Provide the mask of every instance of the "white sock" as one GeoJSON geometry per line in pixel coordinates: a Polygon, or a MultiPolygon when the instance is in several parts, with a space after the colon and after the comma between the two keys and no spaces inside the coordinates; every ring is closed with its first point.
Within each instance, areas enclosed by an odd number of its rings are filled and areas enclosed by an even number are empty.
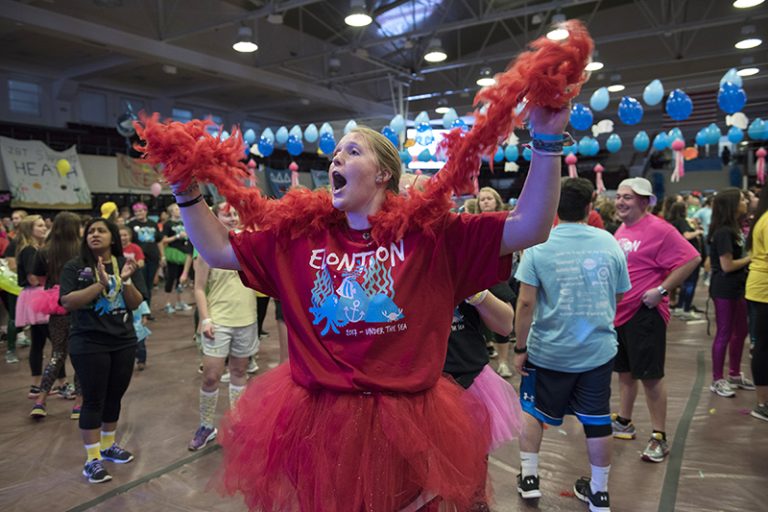
{"type": "Polygon", "coordinates": [[[591,465],[591,476],[590,485],[592,494],[599,492],[608,492],[608,481],[610,469],[610,465],[603,467],[591,465]]]}
{"type": "Polygon", "coordinates": [[[534,452],[524,452],[520,451],[521,467],[521,472],[523,477],[532,476],[536,476],[538,472],[539,454],[534,452]]]}
{"type": "Polygon", "coordinates": [[[243,392],[246,386],[236,386],[230,383],[229,387],[229,391],[230,409],[234,409],[236,404],[243,392]]]}

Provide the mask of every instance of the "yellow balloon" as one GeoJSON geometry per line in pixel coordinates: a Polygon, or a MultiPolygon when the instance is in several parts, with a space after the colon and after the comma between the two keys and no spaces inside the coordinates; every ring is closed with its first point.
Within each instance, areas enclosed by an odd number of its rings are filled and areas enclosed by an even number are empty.
{"type": "Polygon", "coordinates": [[[56,162],[56,168],[59,173],[61,177],[65,177],[71,171],[71,166],[67,159],[61,159],[56,162]]]}

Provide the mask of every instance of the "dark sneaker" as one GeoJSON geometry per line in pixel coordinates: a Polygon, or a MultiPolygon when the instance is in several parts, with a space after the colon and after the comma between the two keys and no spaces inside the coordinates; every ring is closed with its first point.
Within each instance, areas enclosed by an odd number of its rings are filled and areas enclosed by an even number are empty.
{"type": "Polygon", "coordinates": [[[754,417],[761,420],[768,421],[768,404],[759,404],[752,410],[750,414],[754,417]]]}
{"type": "Polygon", "coordinates": [[[517,490],[523,499],[541,498],[542,494],[539,487],[539,477],[536,475],[531,475],[524,477],[520,474],[517,474],[517,490]]]}
{"type": "Polygon", "coordinates": [[[204,426],[201,425],[195,433],[193,439],[188,443],[188,451],[197,451],[205,447],[207,444],[215,439],[217,435],[217,429],[204,426]]]}
{"type": "Polygon", "coordinates": [[[100,452],[103,459],[109,461],[114,462],[119,464],[123,464],[131,462],[134,458],[132,454],[120,447],[116,443],[112,445],[112,446],[105,450],[101,450],[100,452]]]}
{"type": "Polygon", "coordinates": [[[755,390],[755,385],[753,381],[745,377],[743,372],[738,376],[729,376],[728,382],[732,388],[738,388],[746,390],[755,390]]]}
{"type": "Polygon", "coordinates": [[[46,408],[44,404],[36,403],[33,407],[32,411],[30,412],[30,416],[35,419],[41,419],[47,416],[46,408]]]}
{"type": "Polygon", "coordinates": [[[65,383],[65,384],[61,386],[57,389],[57,393],[60,398],[68,400],[73,400],[76,398],[75,387],[69,383],[65,383]]]}
{"type": "Polygon", "coordinates": [[[641,456],[642,460],[658,463],[663,461],[665,457],[669,454],[669,448],[667,440],[663,439],[662,434],[657,433],[653,433],[648,443],[641,456]]]}
{"type": "Polygon", "coordinates": [[[108,481],[112,479],[111,475],[107,471],[104,467],[102,460],[95,459],[84,464],[83,476],[87,477],[90,483],[100,483],[108,481]]]}
{"type": "Polygon", "coordinates": [[[31,385],[28,394],[28,398],[31,399],[36,399],[40,396],[41,391],[40,387],[35,385],[31,385]]]}
{"type": "Polygon", "coordinates": [[[634,425],[630,422],[628,425],[624,425],[617,420],[617,414],[612,414],[611,421],[613,437],[618,439],[627,440],[631,440],[635,439],[636,435],[636,429],[634,425]]]}
{"type": "Polygon", "coordinates": [[[588,503],[590,512],[610,512],[610,502],[608,492],[600,492],[592,493],[590,482],[590,478],[586,477],[581,477],[574,484],[573,490],[577,498],[584,502],[588,503]]]}

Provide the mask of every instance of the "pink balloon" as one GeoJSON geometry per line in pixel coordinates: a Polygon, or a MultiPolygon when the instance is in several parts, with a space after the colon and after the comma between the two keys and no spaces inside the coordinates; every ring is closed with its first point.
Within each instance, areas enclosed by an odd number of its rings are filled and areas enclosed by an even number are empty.
{"type": "Polygon", "coordinates": [[[295,162],[291,162],[289,166],[289,170],[293,172],[295,172],[299,170],[299,167],[297,163],[295,162]]]}
{"type": "Polygon", "coordinates": [[[162,188],[160,184],[161,183],[156,182],[150,185],[150,191],[153,196],[153,197],[157,197],[160,195],[162,188]]]}
{"type": "Polygon", "coordinates": [[[573,154],[571,153],[567,155],[565,159],[566,164],[571,165],[573,165],[577,163],[577,157],[573,154]]]}

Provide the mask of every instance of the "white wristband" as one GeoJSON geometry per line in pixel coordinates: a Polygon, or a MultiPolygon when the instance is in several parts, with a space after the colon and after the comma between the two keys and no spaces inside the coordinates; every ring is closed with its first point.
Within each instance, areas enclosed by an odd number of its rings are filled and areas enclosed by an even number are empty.
{"type": "Polygon", "coordinates": [[[210,318],[206,318],[201,321],[201,325],[204,327],[210,324],[212,324],[212,320],[210,318]]]}

